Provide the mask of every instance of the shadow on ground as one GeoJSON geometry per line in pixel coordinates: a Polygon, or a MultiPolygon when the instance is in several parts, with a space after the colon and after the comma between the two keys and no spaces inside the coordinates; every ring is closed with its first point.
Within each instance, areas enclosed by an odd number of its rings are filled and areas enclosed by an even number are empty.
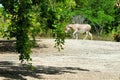
{"type": "MultiPolygon", "coordinates": [[[[16,52],[16,46],[15,48],[16,44],[16,40],[0,40],[0,52],[16,52]]],[[[36,44],[33,48],[47,48],[49,47],[45,44],[44,43],[43,45],[41,40],[37,40],[35,41],[39,43],[40,44],[36,44]]],[[[33,42],[32,39],[31,42],[33,42]]]]}
{"type": "Polygon", "coordinates": [[[35,66],[35,69],[34,70],[30,70],[30,66],[26,65],[24,65],[24,66],[20,64],[19,66],[15,66],[15,64],[11,62],[5,61],[1,61],[0,64],[0,77],[5,77],[6,79],[4,80],[28,80],[24,77],[27,76],[37,79],[43,79],[42,75],[41,74],[56,75],[60,75],[65,73],[69,73],[74,74],[77,72],[75,71],[88,71],[90,70],[84,69],[83,69],[76,67],[59,67],[45,66],[35,66]]]}
{"type": "Polygon", "coordinates": [[[0,40],[0,52],[16,52],[15,45],[16,41],[14,40],[0,40]]]}

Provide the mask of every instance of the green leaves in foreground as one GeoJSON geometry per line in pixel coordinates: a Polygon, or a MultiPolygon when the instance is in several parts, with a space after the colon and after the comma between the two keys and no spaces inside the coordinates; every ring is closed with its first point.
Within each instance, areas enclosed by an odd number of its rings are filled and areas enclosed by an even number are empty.
{"type": "Polygon", "coordinates": [[[64,33],[63,33],[59,31],[58,31],[56,35],[55,44],[55,46],[53,47],[58,48],[59,51],[63,49],[65,48],[63,48],[65,41],[65,37],[64,33]]]}

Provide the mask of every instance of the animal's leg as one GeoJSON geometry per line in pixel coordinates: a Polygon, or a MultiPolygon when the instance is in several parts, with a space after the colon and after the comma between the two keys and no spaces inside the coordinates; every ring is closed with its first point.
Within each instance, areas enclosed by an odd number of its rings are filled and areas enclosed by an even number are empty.
{"type": "Polygon", "coordinates": [[[79,32],[76,32],[76,39],[80,38],[79,37],[79,32]]]}
{"type": "Polygon", "coordinates": [[[85,40],[88,36],[89,32],[86,32],[86,36],[82,39],[85,40]]]}
{"type": "Polygon", "coordinates": [[[73,38],[75,38],[75,33],[77,32],[73,32],[73,38]]]}
{"type": "Polygon", "coordinates": [[[73,38],[76,38],[76,33],[77,35],[78,30],[75,30],[73,33],[73,38]]]}
{"type": "Polygon", "coordinates": [[[91,41],[93,39],[92,35],[93,34],[89,32],[89,36],[91,37],[91,41]]]}

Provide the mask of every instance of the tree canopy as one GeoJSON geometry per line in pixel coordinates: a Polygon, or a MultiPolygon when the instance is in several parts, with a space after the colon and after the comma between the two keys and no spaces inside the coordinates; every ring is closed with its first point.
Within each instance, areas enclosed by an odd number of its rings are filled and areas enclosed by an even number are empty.
{"type": "Polygon", "coordinates": [[[99,35],[100,32],[103,28],[107,30],[109,29],[109,28],[112,24],[113,21],[115,21],[115,16],[117,16],[113,13],[115,13],[115,5],[116,1],[114,0],[75,0],[80,2],[78,3],[76,13],[79,14],[83,15],[86,19],[87,17],[87,20],[89,20],[92,26],[93,25],[95,27],[99,35]],[[106,25],[109,26],[109,27],[106,27],[106,25]],[[100,27],[100,31],[99,29],[100,27]]]}

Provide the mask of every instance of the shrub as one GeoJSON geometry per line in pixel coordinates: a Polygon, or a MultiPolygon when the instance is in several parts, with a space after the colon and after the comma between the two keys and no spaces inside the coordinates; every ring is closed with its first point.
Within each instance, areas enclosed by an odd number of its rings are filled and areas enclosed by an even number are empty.
{"type": "Polygon", "coordinates": [[[114,36],[113,37],[116,42],[120,42],[120,34],[114,34],[114,36]]]}

